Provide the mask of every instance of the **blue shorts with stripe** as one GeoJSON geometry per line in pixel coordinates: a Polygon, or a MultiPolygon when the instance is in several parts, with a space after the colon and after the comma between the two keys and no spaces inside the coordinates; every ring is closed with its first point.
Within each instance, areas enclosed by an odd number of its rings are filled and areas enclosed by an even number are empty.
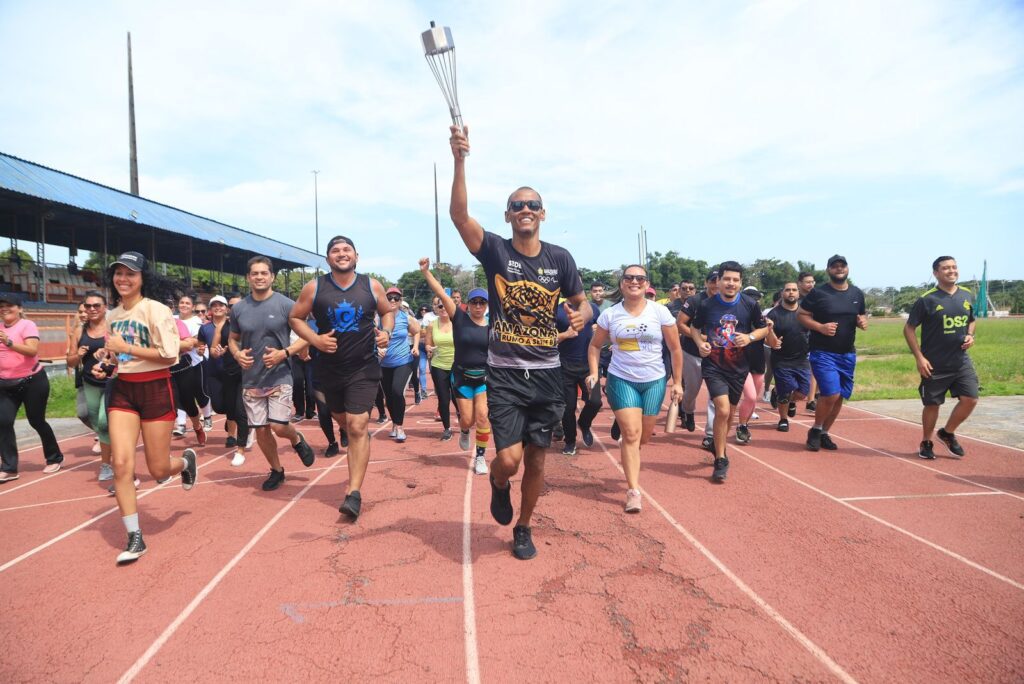
{"type": "Polygon", "coordinates": [[[665,376],[656,380],[645,382],[637,382],[624,379],[609,372],[605,389],[612,411],[628,408],[641,408],[644,416],[655,416],[659,414],[665,395],[667,380],[665,376]]]}

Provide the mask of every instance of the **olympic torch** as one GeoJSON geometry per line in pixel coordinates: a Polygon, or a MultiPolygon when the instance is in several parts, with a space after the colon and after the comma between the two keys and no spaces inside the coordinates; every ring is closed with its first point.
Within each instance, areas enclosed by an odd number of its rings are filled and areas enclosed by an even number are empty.
{"type": "Polygon", "coordinates": [[[425,58],[444,96],[453,124],[461,130],[464,126],[459,104],[456,75],[457,71],[456,65],[455,46],[450,27],[437,27],[434,21],[430,21],[430,30],[421,33],[421,38],[424,50],[425,58]]]}

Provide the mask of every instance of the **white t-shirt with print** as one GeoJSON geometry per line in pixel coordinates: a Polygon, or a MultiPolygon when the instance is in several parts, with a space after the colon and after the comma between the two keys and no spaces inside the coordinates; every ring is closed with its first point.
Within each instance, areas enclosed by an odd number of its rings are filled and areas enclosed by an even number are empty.
{"type": "Polygon", "coordinates": [[[597,325],[608,332],[612,346],[612,356],[608,372],[620,378],[636,382],[648,382],[665,377],[665,368],[662,358],[663,335],[661,326],[675,326],[675,321],[666,306],[645,299],[646,306],[638,316],[632,315],[619,303],[603,311],[597,321],[597,325]]]}

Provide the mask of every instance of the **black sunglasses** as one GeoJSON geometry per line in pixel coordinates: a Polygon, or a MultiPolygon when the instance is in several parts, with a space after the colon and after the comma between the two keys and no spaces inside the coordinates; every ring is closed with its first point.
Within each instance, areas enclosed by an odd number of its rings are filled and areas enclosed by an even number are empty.
{"type": "Polygon", "coordinates": [[[482,299],[478,298],[474,298],[474,299],[469,300],[469,304],[474,305],[485,305],[488,303],[487,300],[482,299]]]}
{"type": "Polygon", "coordinates": [[[627,275],[623,275],[621,280],[628,282],[643,283],[647,281],[647,276],[639,274],[631,274],[627,275]]]}
{"type": "Polygon", "coordinates": [[[396,302],[401,301],[402,297],[397,295],[391,295],[387,296],[387,301],[396,302]]]}
{"type": "Polygon", "coordinates": [[[104,305],[100,303],[94,303],[92,304],[86,303],[82,306],[87,309],[98,309],[100,308],[104,305]]]}
{"type": "Polygon", "coordinates": [[[521,211],[525,208],[528,208],[532,211],[540,211],[543,207],[542,202],[537,200],[514,200],[508,202],[508,210],[515,212],[521,211]]]}

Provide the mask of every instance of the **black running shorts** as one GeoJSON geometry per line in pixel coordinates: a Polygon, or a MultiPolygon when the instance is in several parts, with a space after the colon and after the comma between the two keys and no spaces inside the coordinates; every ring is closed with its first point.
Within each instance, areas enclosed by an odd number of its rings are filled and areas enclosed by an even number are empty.
{"type": "Polygon", "coordinates": [[[331,413],[340,413],[357,414],[368,413],[374,404],[381,376],[380,366],[374,362],[349,373],[342,373],[336,370],[325,372],[316,367],[314,371],[314,394],[326,404],[331,413]]]}
{"type": "Polygon", "coordinates": [[[963,363],[959,370],[947,372],[933,372],[930,378],[922,378],[919,388],[919,392],[924,405],[943,405],[947,391],[952,398],[967,397],[977,398],[979,394],[979,380],[970,358],[965,355],[963,363]]]}
{"type": "Polygon", "coordinates": [[[748,372],[739,373],[727,371],[704,359],[701,367],[702,377],[708,389],[710,398],[713,399],[719,396],[728,395],[730,405],[738,405],[742,396],[744,386],[748,372]]]}
{"type": "Polygon", "coordinates": [[[543,448],[550,447],[552,428],[561,422],[564,409],[561,368],[543,369],[522,369],[502,368],[490,366],[488,370],[488,411],[496,451],[520,443],[525,446],[530,444],[543,448]]]}

